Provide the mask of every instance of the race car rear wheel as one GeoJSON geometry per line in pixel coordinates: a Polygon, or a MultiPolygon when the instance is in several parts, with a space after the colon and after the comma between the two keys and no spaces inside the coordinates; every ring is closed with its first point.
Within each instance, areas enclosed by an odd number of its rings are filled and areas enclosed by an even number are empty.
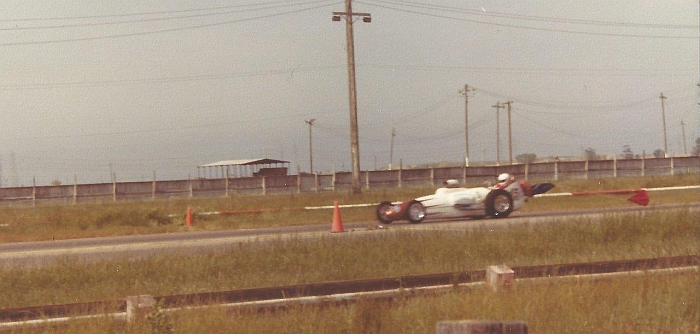
{"type": "Polygon", "coordinates": [[[407,206],[407,210],[406,215],[409,222],[414,224],[419,223],[425,218],[426,214],[424,206],[419,202],[414,200],[407,206]]]}
{"type": "Polygon", "coordinates": [[[513,209],[513,200],[511,195],[506,191],[502,189],[497,189],[488,194],[485,201],[486,207],[486,213],[491,216],[498,218],[504,218],[509,216],[513,209]]]}
{"type": "Polygon", "coordinates": [[[381,223],[386,224],[390,224],[393,222],[389,217],[388,219],[388,214],[393,210],[393,206],[391,202],[385,201],[379,204],[376,209],[376,214],[377,218],[381,223]]]}

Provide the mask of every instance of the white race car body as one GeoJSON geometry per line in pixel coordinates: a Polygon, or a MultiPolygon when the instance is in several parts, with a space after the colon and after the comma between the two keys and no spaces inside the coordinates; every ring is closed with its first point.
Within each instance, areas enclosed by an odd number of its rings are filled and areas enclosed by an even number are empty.
{"type": "Polygon", "coordinates": [[[446,187],[437,189],[435,193],[395,205],[389,202],[380,202],[376,212],[378,220],[383,223],[390,223],[396,220],[408,220],[412,223],[417,223],[426,218],[436,219],[457,218],[465,217],[480,218],[488,216],[499,218],[506,217],[513,211],[521,209],[524,205],[528,198],[540,193],[544,193],[555,186],[550,183],[538,184],[532,187],[525,181],[513,182],[506,186],[463,188],[446,187]]]}
{"type": "MultiPolygon", "coordinates": [[[[476,188],[440,188],[436,190],[435,194],[425,196],[414,199],[425,207],[426,213],[426,218],[455,218],[468,216],[477,217],[483,217],[489,215],[486,211],[486,200],[489,194],[498,189],[494,187],[478,187],[476,188]]],[[[512,206],[510,211],[518,210],[523,207],[526,200],[523,187],[519,182],[515,182],[504,189],[512,197],[512,206]]]]}

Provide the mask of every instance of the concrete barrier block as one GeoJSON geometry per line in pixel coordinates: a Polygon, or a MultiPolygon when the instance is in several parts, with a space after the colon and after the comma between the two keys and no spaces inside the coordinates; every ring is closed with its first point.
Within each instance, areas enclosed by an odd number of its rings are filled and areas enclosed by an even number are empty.
{"type": "Polygon", "coordinates": [[[457,321],[441,321],[436,324],[436,333],[439,334],[527,334],[528,332],[526,323],[523,321],[500,321],[478,320],[459,320],[457,321]]]}
{"type": "Polygon", "coordinates": [[[126,309],[127,317],[127,321],[130,323],[136,322],[139,319],[145,319],[146,315],[151,312],[155,304],[154,298],[150,295],[142,295],[138,296],[131,296],[126,298],[127,310],[126,309]]]}
{"type": "Polygon", "coordinates": [[[494,265],[492,266],[488,266],[486,272],[486,281],[487,285],[491,287],[495,291],[502,287],[507,288],[511,286],[514,282],[514,271],[505,265],[494,265]]]}

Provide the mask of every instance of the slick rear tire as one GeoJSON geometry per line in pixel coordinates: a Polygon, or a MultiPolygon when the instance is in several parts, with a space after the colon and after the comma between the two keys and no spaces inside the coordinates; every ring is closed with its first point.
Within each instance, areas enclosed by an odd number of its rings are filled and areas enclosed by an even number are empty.
{"type": "Polygon", "coordinates": [[[511,213],[513,209],[513,200],[511,195],[506,191],[502,189],[496,189],[487,195],[485,202],[486,206],[486,213],[490,216],[497,218],[503,218],[508,217],[511,213]]]}
{"type": "Polygon", "coordinates": [[[406,216],[410,223],[415,224],[419,223],[425,218],[426,214],[424,206],[420,202],[413,200],[407,207],[406,216]]]}

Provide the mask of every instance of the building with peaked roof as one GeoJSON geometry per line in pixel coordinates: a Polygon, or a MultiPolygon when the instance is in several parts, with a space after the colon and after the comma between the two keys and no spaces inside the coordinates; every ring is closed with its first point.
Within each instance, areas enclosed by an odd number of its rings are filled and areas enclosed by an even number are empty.
{"type": "Polygon", "coordinates": [[[246,177],[269,176],[284,176],[288,175],[289,166],[289,162],[281,160],[264,158],[258,159],[224,160],[198,166],[198,178],[237,178],[246,177]]]}

